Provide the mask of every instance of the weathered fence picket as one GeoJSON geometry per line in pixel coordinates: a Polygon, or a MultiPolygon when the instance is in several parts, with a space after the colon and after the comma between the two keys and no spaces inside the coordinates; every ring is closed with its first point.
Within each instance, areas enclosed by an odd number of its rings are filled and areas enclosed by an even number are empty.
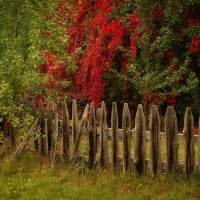
{"type": "Polygon", "coordinates": [[[146,164],[146,143],[145,126],[145,119],[142,106],[140,103],[137,108],[137,110],[135,120],[135,146],[134,144],[135,150],[135,156],[134,160],[135,168],[136,173],[139,175],[145,174],[146,164]]]}
{"type": "Polygon", "coordinates": [[[119,167],[119,157],[118,152],[119,154],[118,149],[119,138],[118,127],[119,129],[118,124],[118,118],[117,103],[115,102],[112,103],[111,121],[111,126],[112,134],[111,132],[112,138],[112,165],[114,170],[117,170],[119,167]]]}
{"type": "Polygon", "coordinates": [[[188,178],[193,174],[195,166],[195,155],[194,144],[194,140],[193,129],[194,121],[192,113],[191,108],[187,107],[185,112],[184,121],[184,128],[183,132],[185,136],[185,169],[186,177],[188,178]]]}
{"type": "Polygon", "coordinates": [[[178,166],[178,124],[176,114],[173,107],[172,106],[168,106],[166,111],[165,118],[165,128],[166,138],[167,156],[167,167],[168,173],[170,173],[175,170],[178,166]]]}
{"type": "Polygon", "coordinates": [[[123,137],[123,168],[124,172],[127,172],[131,170],[131,118],[129,108],[127,103],[125,103],[123,109],[122,121],[123,137]]]}
{"type": "Polygon", "coordinates": [[[96,146],[97,148],[96,133],[96,124],[95,107],[93,101],[90,106],[89,124],[89,129],[88,133],[89,141],[89,152],[88,165],[90,169],[94,169],[95,168],[96,156],[97,151],[96,146]]]}
{"type": "Polygon", "coordinates": [[[65,161],[69,161],[70,159],[70,131],[69,118],[69,114],[67,106],[66,101],[63,101],[62,108],[62,123],[63,139],[63,156],[65,161]]]}
{"type": "Polygon", "coordinates": [[[149,123],[149,128],[151,136],[150,137],[150,145],[151,163],[151,170],[154,175],[156,175],[159,173],[160,169],[161,160],[160,159],[161,152],[160,151],[160,117],[158,112],[158,108],[157,105],[152,105],[150,114],[149,123]]]}
{"type": "Polygon", "coordinates": [[[79,122],[78,118],[77,105],[77,101],[74,99],[73,98],[72,105],[72,144],[73,146],[71,147],[74,147],[76,140],[77,134],[78,136],[79,128],[79,122]]]}
{"type": "Polygon", "coordinates": [[[108,168],[108,133],[107,116],[105,103],[103,100],[101,107],[101,125],[100,146],[101,146],[100,149],[100,167],[101,165],[102,169],[104,169],[108,168]]]}

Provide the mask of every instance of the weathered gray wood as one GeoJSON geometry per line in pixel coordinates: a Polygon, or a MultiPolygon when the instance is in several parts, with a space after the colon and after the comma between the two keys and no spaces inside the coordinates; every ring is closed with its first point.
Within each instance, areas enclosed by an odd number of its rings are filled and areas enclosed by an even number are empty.
{"type": "Polygon", "coordinates": [[[127,103],[124,103],[122,118],[122,122],[123,136],[123,169],[124,173],[130,171],[131,167],[131,118],[129,108],[127,103]]]}
{"type": "Polygon", "coordinates": [[[166,139],[167,157],[167,169],[168,173],[170,173],[176,169],[177,169],[178,163],[178,124],[176,114],[173,107],[172,106],[168,106],[166,111],[165,118],[165,127],[166,139]]]}
{"type": "Polygon", "coordinates": [[[74,99],[73,98],[72,105],[72,145],[75,145],[77,134],[78,136],[79,128],[78,114],[77,111],[77,101],[74,99]]]}
{"type": "Polygon", "coordinates": [[[13,154],[12,159],[14,159],[17,155],[21,154],[28,144],[31,137],[32,136],[34,135],[34,131],[37,126],[39,120],[39,116],[34,122],[27,133],[27,134],[26,136],[17,148],[15,152],[13,154]]]}
{"type": "Polygon", "coordinates": [[[43,103],[40,99],[39,104],[39,120],[40,134],[41,134],[40,137],[40,143],[41,147],[40,148],[42,155],[45,155],[45,145],[44,147],[45,143],[44,133],[45,135],[44,130],[44,117],[45,119],[44,114],[43,103]]]}
{"type": "Polygon", "coordinates": [[[188,178],[193,174],[195,166],[195,155],[194,142],[193,129],[194,121],[192,112],[190,107],[187,107],[185,112],[184,119],[184,127],[183,132],[185,136],[185,169],[186,177],[188,178]]]}
{"type": "Polygon", "coordinates": [[[78,150],[80,145],[80,141],[82,134],[83,133],[87,122],[89,109],[89,104],[87,104],[82,115],[81,121],[80,123],[80,127],[78,129],[79,131],[76,137],[76,139],[73,150],[72,155],[71,162],[74,164],[77,158],[78,154],[78,150]]]}
{"type": "Polygon", "coordinates": [[[90,106],[89,124],[89,152],[88,165],[90,169],[94,169],[95,168],[96,150],[97,152],[96,147],[96,130],[97,132],[96,124],[95,107],[93,101],[90,106]]]}
{"type": "Polygon", "coordinates": [[[48,141],[48,151],[50,154],[51,150],[52,139],[53,129],[53,120],[54,116],[52,108],[52,104],[49,102],[47,102],[47,125],[48,135],[47,133],[48,141]]]}
{"type": "Polygon", "coordinates": [[[43,134],[44,140],[44,155],[47,156],[48,156],[49,152],[48,151],[48,130],[47,123],[47,119],[44,119],[44,136],[43,134]]]}
{"type": "Polygon", "coordinates": [[[135,167],[135,172],[139,175],[145,174],[146,162],[146,143],[145,126],[145,116],[144,116],[142,104],[139,104],[137,108],[137,110],[135,120],[135,143],[134,147],[135,151],[135,161],[134,159],[135,167]]]}
{"type": "Polygon", "coordinates": [[[118,118],[117,103],[115,102],[112,103],[111,121],[111,128],[112,134],[111,132],[112,138],[112,165],[114,170],[118,170],[119,166],[119,157],[118,153],[119,155],[118,148],[119,138],[118,127],[119,129],[118,124],[118,118]]]}
{"type": "Polygon", "coordinates": [[[101,123],[102,121],[101,128],[101,136],[100,134],[101,140],[100,157],[100,167],[101,165],[102,169],[104,169],[108,168],[108,127],[106,119],[107,118],[105,102],[103,100],[101,107],[102,114],[101,115],[101,123]]]}
{"type": "Polygon", "coordinates": [[[152,105],[150,114],[149,125],[149,129],[151,134],[150,139],[150,148],[151,166],[151,171],[155,176],[159,173],[160,169],[160,162],[161,164],[160,157],[161,153],[160,148],[160,118],[157,105],[152,105]]]}
{"type": "Polygon", "coordinates": [[[65,161],[69,161],[70,157],[70,131],[69,118],[69,114],[67,106],[65,99],[63,102],[62,109],[62,118],[63,134],[63,156],[65,161]]]}
{"type": "Polygon", "coordinates": [[[56,154],[57,143],[58,133],[58,112],[57,114],[56,112],[54,121],[53,126],[52,140],[51,147],[50,158],[51,168],[53,168],[55,162],[56,154]]]}
{"type": "MultiPolygon", "coordinates": [[[[102,119],[101,114],[102,116],[102,112],[101,108],[97,108],[96,110],[96,114],[97,128],[96,141],[97,139],[96,144],[97,154],[100,154],[101,144],[101,137],[100,139],[101,133],[101,127],[102,121],[101,121],[102,119]]],[[[96,161],[99,162],[99,160],[100,159],[96,158],[96,161]]]]}

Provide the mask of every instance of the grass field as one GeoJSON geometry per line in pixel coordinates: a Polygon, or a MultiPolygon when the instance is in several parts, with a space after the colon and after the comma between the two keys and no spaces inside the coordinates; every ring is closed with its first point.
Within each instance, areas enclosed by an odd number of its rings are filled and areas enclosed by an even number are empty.
{"type": "Polygon", "coordinates": [[[90,171],[85,166],[81,164],[74,168],[67,166],[62,163],[57,163],[52,170],[50,169],[48,164],[44,158],[34,152],[25,152],[15,160],[11,161],[9,156],[5,156],[0,162],[0,200],[7,200],[11,199],[22,200],[62,200],[60,199],[79,200],[109,200],[113,199],[118,200],[130,200],[155,199],[178,200],[176,199],[185,200],[200,199],[200,176],[196,175],[189,180],[186,180],[182,174],[170,176],[164,175],[154,178],[150,176],[137,177],[134,175],[125,175],[121,173],[115,174],[108,171],[107,172],[97,171],[96,172],[90,171]]]}

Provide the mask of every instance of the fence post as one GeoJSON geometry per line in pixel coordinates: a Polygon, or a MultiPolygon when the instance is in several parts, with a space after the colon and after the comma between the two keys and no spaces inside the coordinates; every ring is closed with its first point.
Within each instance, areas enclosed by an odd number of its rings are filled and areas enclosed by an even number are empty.
{"type": "Polygon", "coordinates": [[[184,128],[183,132],[185,136],[185,169],[186,177],[189,178],[193,173],[195,166],[195,155],[194,142],[193,129],[194,121],[192,112],[190,107],[187,107],[185,112],[184,119],[184,128]]]}
{"type": "Polygon", "coordinates": [[[144,116],[142,104],[139,104],[137,108],[137,110],[135,120],[135,152],[134,150],[135,154],[135,170],[138,175],[140,175],[145,174],[146,162],[146,143],[145,126],[145,116],[144,116]]]}
{"type": "Polygon", "coordinates": [[[117,170],[119,167],[118,148],[119,137],[118,128],[119,128],[118,125],[118,118],[117,103],[115,102],[112,103],[111,121],[112,138],[112,165],[114,170],[117,170]]]}
{"type": "Polygon", "coordinates": [[[67,106],[65,99],[63,102],[62,109],[62,118],[63,134],[63,148],[64,160],[69,161],[70,151],[70,134],[69,130],[70,132],[69,119],[69,114],[67,106]]]}
{"type": "Polygon", "coordinates": [[[103,100],[101,107],[101,112],[102,110],[101,117],[101,133],[100,138],[101,136],[100,142],[101,140],[100,156],[100,167],[101,165],[102,169],[106,169],[108,166],[108,127],[106,119],[106,108],[105,103],[103,100]]]}
{"type": "Polygon", "coordinates": [[[94,169],[95,167],[96,151],[96,122],[95,109],[93,101],[90,106],[89,124],[89,152],[88,165],[90,169],[94,169]]]}
{"type": "Polygon", "coordinates": [[[122,122],[123,136],[123,169],[124,173],[130,171],[131,165],[131,149],[130,151],[131,145],[131,120],[129,108],[127,103],[124,103],[122,118],[122,122]]]}
{"type": "Polygon", "coordinates": [[[156,105],[152,105],[151,109],[149,122],[150,138],[150,147],[151,165],[151,169],[152,173],[156,176],[159,173],[160,169],[160,133],[160,118],[158,110],[158,106],[156,105]]]}
{"type": "Polygon", "coordinates": [[[168,173],[170,173],[176,169],[177,169],[178,163],[178,124],[176,114],[173,107],[172,106],[168,106],[166,111],[165,118],[165,127],[166,139],[167,157],[167,169],[168,173]]]}
{"type": "Polygon", "coordinates": [[[72,105],[72,145],[74,146],[76,141],[76,137],[77,137],[79,130],[79,124],[77,110],[77,102],[74,98],[73,100],[72,105]]]}

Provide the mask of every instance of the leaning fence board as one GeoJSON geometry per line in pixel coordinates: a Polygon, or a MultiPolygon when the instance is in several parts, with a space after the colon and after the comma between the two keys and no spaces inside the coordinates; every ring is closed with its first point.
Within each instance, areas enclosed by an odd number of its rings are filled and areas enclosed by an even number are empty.
{"type": "Polygon", "coordinates": [[[160,153],[161,155],[160,148],[160,117],[158,112],[158,108],[156,105],[152,105],[150,115],[149,123],[149,127],[151,135],[150,143],[150,147],[151,165],[151,172],[155,175],[157,175],[160,171],[160,153]]]}
{"type": "Polygon", "coordinates": [[[135,120],[135,152],[135,160],[134,158],[135,169],[136,173],[140,175],[145,174],[146,164],[146,144],[145,127],[145,119],[142,106],[140,103],[137,108],[137,110],[135,120]]]}
{"type": "Polygon", "coordinates": [[[124,173],[130,171],[131,167],[131,149],[130,151],[131,145],[131,120],[129,108],[127,103],[125,103],[123,109],[122,120],[123,138],[123,169],[124,173]]]}
{"type": "Polygon", "coordinates": [[[119,140],[118,127],[119,129],[118,124],[118,118],[117,103],[115,102],[112,103],[111,121],[112,143],[112,165],[114,170],[117,170],[119,167],[119,157],[118,152],[119,154],[118,147],[119,140]]]}
{"type": "Polygon", "coordinates": [[[185,112],[184,119],[184,130],[183,130],[185,137],[185,169],[186,177],[188,178],[193,174],[195,166],[195,157],[194,142],[193,129],[194,121],[192,113],[191,108],[187,107],[185,112]]]}
{"type": "Polygon", "coordinates": [[[28,132],[26,136],[17,148],[12,157],[13,160],[17,155],[18,155],[25,149],[28,144],[31,137],[32,135],[33,137],[34,131],[38,123],[39,119],[39,116],[34,122],[28,132]]]}
{"type": "Polygon", "coordinates": [[[168,173],[170,173],[176,169],[178,165],[178,124],[176,114],[173,107],[172,106],[168,106],[166,111],[165,118],[165,129],[166,137],[167,155],[167,167],[168,173]]]}

